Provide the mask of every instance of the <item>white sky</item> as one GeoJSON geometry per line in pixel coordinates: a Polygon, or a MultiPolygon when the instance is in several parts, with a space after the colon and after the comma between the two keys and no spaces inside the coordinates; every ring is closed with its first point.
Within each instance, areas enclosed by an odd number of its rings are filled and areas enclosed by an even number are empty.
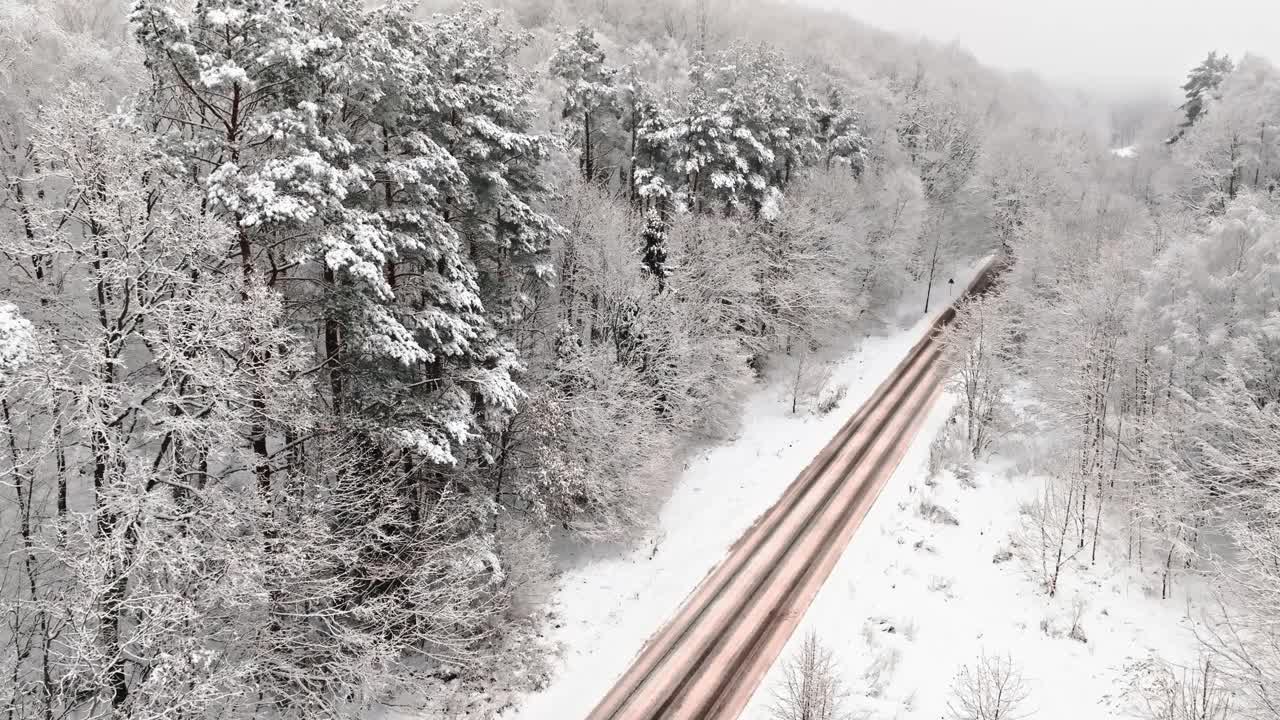
{"type": "Polygon", "coordinates": [[[974,53],[982,63],[1013,70],[1030,69],[1048,79],[1093,87],[1097,91],[1128,90],[1151,87],[1170,88],[1176,93],[1187,71],[1212,49],[1227,52],[1237,59],[1246,49],[1280,62],[1280,0],[804,0],[807,4],[843,10],[861,20],[883,29],[923,35],[942,42],[956,41],[974,53]]]}

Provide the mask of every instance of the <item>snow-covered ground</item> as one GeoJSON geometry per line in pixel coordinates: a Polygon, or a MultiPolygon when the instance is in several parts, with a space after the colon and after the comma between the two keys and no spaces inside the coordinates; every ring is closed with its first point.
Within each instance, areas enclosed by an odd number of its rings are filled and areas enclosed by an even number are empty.
{"type": "MultiPolygon", "coordinates": [[[[930,481],[927,471],[929,448],[956,399],[944,395],[798,628],[782,657],[793,655],[810,629],[835,654],[855,717],[945,719],[952,682],[958,670],[983,655],[1009,657],[1021,671],[1029,697],[1021,710],[1041,720],[1083,720],[1134,717],[1137,700],[1125,685],[1126,666],[1154,657],[1176,665],[1194,665],[1198,648],[1187,617],[1203,589],[1194,578],[1178,578],[1171,599],[1160,601],[1160,574],[1138,572],[1114,552],[1123,541],[1101,542],[1097,563],[1091,567],[1087,552],[1065,569],[1058,596],[1050,600],[1030,576],[1013,546],[1020,523],[1020,506],[1036,497],[1042,485],[1027,469],[999,459],[977,467],[969,486],[945,470],[930,481]],[[924,498],[949,511],[959,525],[942,524],[923,518],[918,510],[924,498]],[[1085,598],[1080,624],[1084,641],[1070,637],[1077,598],[1085,598]],[[997,554],[1013,549],[1014,558],[995,563],[997,554]]],[[[766,678],[743,717],[747,720],[765,720],[783,669],[780,661],[766,678]]]]}
{"type": "Polygon", "coordinates": [[[1132,158],[1137,155],[1138,149],[1136,145],[1123,146],[1125,147],[1113,148],[1111,151],[1112,155],[1121,158],[1132,158]]]}
{"type": "Polygon", "coordinates": [[[769,507],[923,335],[927,317],[907,328],[878,337],[869,337],[835,366],[827,387],[846,384],[849,392],[837,409],[823,417],[803,412],[793,415],[780,387],[763,388],[748,400],[739,434],[729,443],[709,449],[691,458],[660,514],[658,528],[640,546],[624,554],[584,559],[563,573],[552,601],[552,643],[562,650],[548,689],[523,698],[518,708],[502,717],[514,720],[560,720],[585,717],[640,650],[644,642],[676,612],[680,604],[758,516],[769,507]]]}

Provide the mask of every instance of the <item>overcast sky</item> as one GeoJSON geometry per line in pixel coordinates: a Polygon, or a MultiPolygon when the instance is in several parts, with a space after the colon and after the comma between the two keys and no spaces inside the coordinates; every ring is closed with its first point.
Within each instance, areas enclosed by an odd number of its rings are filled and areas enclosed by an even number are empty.
{"type": "Polygon", "coordinates": [[[1234,59],[1246,49],[1280,61],[1280,0],[807,0],[810,4],[841,9],[862,20],[884,29],[923,35],[944,42],[958,41],[986,64],[1009,69],[1030,69],[1047,78],[1107,90],[1172,87],[1174,93],[1188,70],[1213,48],[1230,53],[1234,59]]]}

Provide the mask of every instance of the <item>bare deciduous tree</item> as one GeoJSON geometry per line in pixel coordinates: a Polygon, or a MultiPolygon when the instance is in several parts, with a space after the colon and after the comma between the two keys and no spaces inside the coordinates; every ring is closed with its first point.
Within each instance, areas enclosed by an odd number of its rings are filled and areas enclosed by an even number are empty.
{"type": "Polygon", "coordinates": [[[1041,496],[1023,508],[1023,514],[1019,535],[1019,546],[1024,554],[1023,559],[1032,575],[1041,583],[1051,598],[1057,593],[1063,569],[1083,550],[1068,542],[1071,524],[1077,510],[1078,484],[1069,479],[1049,477],[1045,479],[1041,496]]]}
{"type": "Polygon", "coordinates": [[[810,631],[805,637],[798,654],[788,659],[784,664],[782,686],[776,690],[770,712],[773,720],[846,720],[851,717],[845,707],[848,696],[848,691],[841,679],[831,650],[821,643],[815,632],[810,631]]]}
{"type": "Polygon", "coordinates": [[[1129,670],[1133,687],[1132,694],[1137,696],[1142,712],[1151,720],[1227,720],[1238,716],[1233,692],[1229,690],[1219,669],[1210,657],[1203,657],[1195,667],[1185,668],[1178,672],[1163,663],[1144,661],[1129,670]]]}
{"type": "Polygon", "coordinates": [[[965,440],[972,458],[978,458],[989,450],[997,432],[998,423],[1004,420],[1005,394],[1013,376],[1012,350],[1015,330],[1000,296],[988,294],[965,301],[958,309],[955,323],[947,331],[945,337],[950,374],[949,386],[961,394],[965,440]]]}
{"type": "Polygon", "coordinates": [[[973,665],[966,665],[961,668],[953,682],[951,699],[948,703],[948,709],[953,720],[1016,720],[1030,716],[1025,707],[1029,694],[1021,673],[1010,656],[994,656],[983,653],[973,665]]]}

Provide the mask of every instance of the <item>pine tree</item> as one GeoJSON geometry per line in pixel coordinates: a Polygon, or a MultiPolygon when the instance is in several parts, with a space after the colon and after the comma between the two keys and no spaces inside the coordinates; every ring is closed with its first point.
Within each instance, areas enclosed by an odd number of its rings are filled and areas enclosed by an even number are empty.
{"type": "Polygon", "coordinates": [[[646,224],[641,234],[643,245],[642,257],[641,261],[644,271],[656,280],[659,294],[664,291],[668,273],[667,266],[667,252],[666,245],[667,225],[657,213],[651,213],[646,220],[646,224]]]}
{"type": "MultiPolygon", "coordinates": [[[[465,653],[480,625],[502,610],[501,562],[493,552],[494,507],[484,473],[471,472],[492,457],[492,443],[524,397],[513,376],[521,370],[513,345],[498,329],[522,313],[524,285],[548,276],[545,254],[556,224],[537,208],[546,140],[530,132],[529,81],[511,68],[522,37],[501,30],[495,14],[472,5],[424,24],[401,3],[369,11],[357,0],[241,0],[199,4],[189,18],[162,0],[139,0],[132,17],[156,88],[146,109],[164,134],[165,146],[186,160],[181,175],[202,189],[209,213],[236,229],[231,254],[245,299],[265,295],[289,310],[276,316],[284,329],[313,336],[327,390],[311,408],[335,434],[333,442],[299,437],[265,421],[247,427],[264,498],[287,492],[290,502],[269,503],[266,512],[280,522],[307,497],[358,494],[362,501],[323,519],[342,532],[315,538],[318,553],[350,553],[343,537],[362,539],[333,601],[357,609],[376,606],[387,648],[438,631],[449,636],[448,653],[465,653]],[[344,438],[360,448],[359,462],[322,464],[312,476],[281,475],[282,457],[300,457],[308,468],[344,438]],[[490,579],[453,584],[459,595],[434,601],[416,600],[461,569],[490,579]],[[433,542],[452,547],[447,565],[419,559],[433,542]]],[[[256,387],[252,405],[270,405],[275,385],[256,387]]],[[[249,359],[266,363],[277,350],[267,341],[249,359]]],[[[293,625],[282,618],[266,630],[285,634],[293,625]]],[[[281,677],[304,658],[284,656],[281,677]]],[[[312,579],[305,572],[291,580],[301,588],[312,579]]]]}
{"type": "Polygon", "coordinates": [[[662,149],[654,154],[661,162],[640,174],[644,182],[657,175],[664,178],[663,184],[649,183],[656,188],[669,189],[675,208],[705,212],[746,210],[758,216],[772,198],[819,155],[816,133],[817,102],[809,93],[802,74],[778,52],[765,46],[738,45],[710,56],[696,54],[689,72],[692,89],[684,104],[664,126],[652,128],[644,137],[644,142],[662,149]]]}
{"type": "Polygon", "coordinates": [[[1180,130],[1169,142],[1174,142],[1184,134],[1186,130],[1198,122],[1207,110],[1206,99],[1212,97],[1222,82],[1234,69],[1234,64],[1228,55],[1218,56],[1217,51],[1211,51],[1205,59],[1188,73],[1187,80],[1181,87],[1187,100],[1178,108],[1185,113],[1185,119],[1180,125],[1180,130]]]}
{"type": "Polygon", "coordinates": [[[817,108],[815,121],[818,142],[822,149],[825,168],[829,170],[833,163],[843,163],[848,165],[855,177],[860,177],[864,169],[869,142],[861,130],[862,114],[849,107],[843,93],[837,87],[829,90],[827,102],[817,108]]]}
{"type": "Polygon", "coordinates": [[[456,464],[459,449],[481,435],[486,416],[512,411],[519,393],[509,374],[517,364],[487,318],[480,281],[504,282],[508,267],[477,268],[501,252],[505,264],[540,253],[552,221],[533,211],[517,190],[537,184],[536,164],[543,153],[538,139],[510,127],[519,118],[521,84],[507,81],[508,38],[490,38],[485,13],[473,7],[428,26],[414,21],[399,5],[367,13],[353,0],[307,0],[287,6],[265,0],[201,4],[188,22],[161,1],[141,0],[133,13],[137,32],[160,91],[153,100],[157,115],[167,120],[171,145],[191,159],[188,173],[206,189],[211,210],[237,227],[237,255],[246,286],[263,285],[281,292],[284,278],[312,278],[329,290],[320,300],[332,406],[364,418],[382,435],[433,463],[456,464]]]}
{"type": "Polygon", "coordinates": [[[549,245],[563,229],[541,209],[547,195],[540,165],[550,152],[549,138],[533,132],[534,117],[530,109],[533,89],[532,77],[515,69],[515,56],[528,40],[528,35],[504,30],[498,13],[471,2],[457,12],[434,18],[429,39],[433,66],[449,82],[442,94],[438,127],[439,141],[456,158],[466,178],[466,190],[453,200],[451,219],[466,239],[479,272],[482,298],[489,313],[503,326],[516,318],[527,299],[521,289],[526,281],[539,283],[550,278],[549,245]]]}
{"type": "Polygon", "coordinates": [[[589,181],[599,180],[597,136],[601,134],[599,126],[603,121],[602,114],[613,109],[617,91],[615,84],[616,71],[606,65],[605,54],[596,40],[594,30],[583,24],[567,37],[550,60],[551,73],[565,83],[562,113],[565,118],[575,118],[579,123],[578,130],[574,133],[576,142],[580,149],[579,167],[584,177],[589,181]]]}
{"type": "Polygon", "coordinates": [[[660,211],[668,211],[664,201],[669,197],[669,190],[661,175],[655,174],[653,168],[669,165],[669,160],[663,156],[663,146],[650,140],[652,133],[670,125],[668,113],[652,87],[642,78],[641,65],[642,59],[638,57],[619,70],[617,86],[617,102],[626,157],[625,168],[620,168],[620,182],[627,190],[627,197],[638,209],[646,204],[661,205],[660,211]]]}

